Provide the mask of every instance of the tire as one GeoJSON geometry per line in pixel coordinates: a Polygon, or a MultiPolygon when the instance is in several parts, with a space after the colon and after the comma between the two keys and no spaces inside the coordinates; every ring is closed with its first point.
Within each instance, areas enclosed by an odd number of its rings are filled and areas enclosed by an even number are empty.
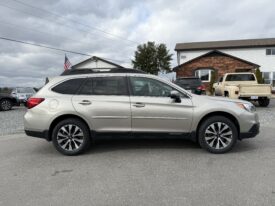
{"type": "Polygon", "coordinates": [[[229,94],[230,93],[226,92],[224,93],[224,97],[229,98],[229,94]]]}
{"type": "Polygon", "coordinates": [[[61,121],[54,127],[52,135],[52,140],[53,144],[56,149],[56,150],[65,155],[71,156],[76,155],[78,155],[84,152],[89,148],[91,143],[91,139],[89,129],[81,120],[74,118],[70,118],[61,121]]]}
{"type": "Polygon", "coordinates": [[[259,99],[258,102],[261,107],[267,107],[269,105],[270,101],[270,99],[266,98],[261,98],[263,99],[259,99]]]}
{"type": "Polygon", "coordinates": [[[235,145],[238,138],[238,133],[236,125],[229,119],[225,117],[221,116],[212,116],[203,121],[199,128],[198,133],[198,139],[200,146],[210,152],[210,153],[219,154],[225,153],[230,151],[234,146],[235,145]],[[221,132],[219,132],[219,127],[221,132]]]}
{"type": "Polygon", "coordinates": [[[11,100],[7,99],[2,99],[0,102],[0,111],[7,111],[12,109],[13,103],[12,104],[11,100]]]}

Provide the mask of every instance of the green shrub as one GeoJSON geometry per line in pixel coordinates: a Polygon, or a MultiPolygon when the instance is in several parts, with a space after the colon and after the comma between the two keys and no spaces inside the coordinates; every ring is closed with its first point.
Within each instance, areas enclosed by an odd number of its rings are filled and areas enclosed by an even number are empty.
{"type": "Polygon", "coordinates": [[[209,91],[212,96],[214,92],[213,85],[216,81],[217,79],[217,77],[218,75],[216,70],[211,72],[211,77],[208,90],[209,91]]]}

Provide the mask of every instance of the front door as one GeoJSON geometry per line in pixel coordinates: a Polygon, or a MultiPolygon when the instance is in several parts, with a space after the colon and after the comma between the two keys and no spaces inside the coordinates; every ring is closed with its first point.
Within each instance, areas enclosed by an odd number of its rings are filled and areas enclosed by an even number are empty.
{"type": "Polygon", "coordinates": [[[130,79],[131,90],[130,103],[131,101],[132,123],[132,132],[158,132],[181,133],[189,133],[192,122],[193,109],[192,102],[190,98],[183,94],[181,98],[181,103],[177,103],[169,97],[171,91],[176,89],[165,83],[152,78],[132,76],[128,79],[130,79]]]}
{"type": "Polygon", "coordinates": [[[80,90],[78,95],[73,96],[72,101],[76,111],[85,116],[85,118],[89,120],[92,126],[92,130],[99,132],[118,131],[127,132],[131,131],[131,117],[130,104],[127,84],[126,77],[118,76],[106,76],[102,77],[96,77],[88,78],[80,90]]]}

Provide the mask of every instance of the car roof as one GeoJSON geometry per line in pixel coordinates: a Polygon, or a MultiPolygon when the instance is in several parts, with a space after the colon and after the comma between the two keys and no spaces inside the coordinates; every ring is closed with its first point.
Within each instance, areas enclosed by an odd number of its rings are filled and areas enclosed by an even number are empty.
{"type": "Polygon", "coordinates": [[[177,78],[177,80],[181,80],[190,79],[201,79],[198,77],[179,77],[181,78],[177,78]]]}
{"type": "Polygon", "coordinates": [[[66,70],[60,75],[63,76],[72,75],[89,74],[93,74],[110,73],[141,73],[145,74],[145,72],[141,70],[136,69],[124,68],[86,68],[84,69],[72,69],[66,70]]]}

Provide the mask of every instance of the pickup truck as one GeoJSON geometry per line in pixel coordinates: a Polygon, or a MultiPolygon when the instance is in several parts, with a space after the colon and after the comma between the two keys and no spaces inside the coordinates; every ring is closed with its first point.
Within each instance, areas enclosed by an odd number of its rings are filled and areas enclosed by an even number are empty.
{"type": "Polygon", "coordinates": [[[227,73],[222,77],[220,78],[218,82],[213,85],[214,95],[217,96],[223,96],[228,97],[234,99],[242,99],[250,101],[258,101],[259,105],[264,107],[268,107],[272,93],[272,89],[271,85],[265,84],[258,84],[257,79],[254,73],[227,73]]]}

